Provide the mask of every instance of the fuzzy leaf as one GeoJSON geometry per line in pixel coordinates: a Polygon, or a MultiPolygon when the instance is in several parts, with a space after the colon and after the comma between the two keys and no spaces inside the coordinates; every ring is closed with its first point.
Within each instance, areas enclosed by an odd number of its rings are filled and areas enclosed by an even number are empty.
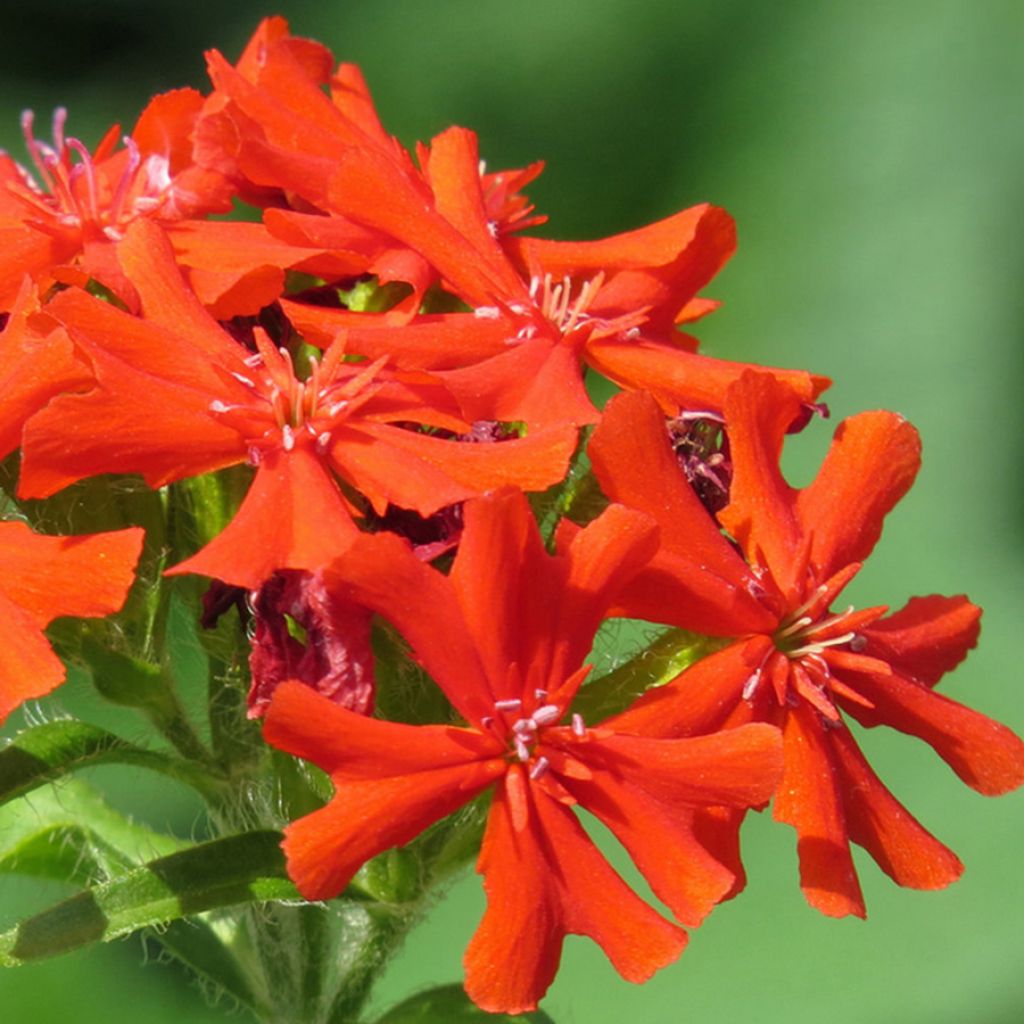
{"type": "Polygon", "coordinates": [[[14,966],[29,961],[50,957],[96,942],[107,942],[143,928],[156,926],[210,910],[251,902],[301,899],[285,872],[279,832],[256,831],[214,840],[152,861],[92,888],[26,920],[0,937],[0,966],[14,966]]]}
{"type": "Polygon", "coordinates": [[[167,855],[187,845],[184,841],[158,832],[132,821],[110,807],[92,787],[76,780],[63,780],[60,784],[45,786],[0,808],[0,873],[14,873],[87,885],[106,880],[156,855],[167,855]]]}
{"type": "Polygon", "coordinates": [[[215,780],[201,766],[189,763],[167,754],[138,747],[99,727],[71,719],[46,723],[26,729],[14,736],[0,752],[0,804],[78,769],[97,764],[124,763],[146,768],[171,776],[205,793],[215,785],[215,780]]]}

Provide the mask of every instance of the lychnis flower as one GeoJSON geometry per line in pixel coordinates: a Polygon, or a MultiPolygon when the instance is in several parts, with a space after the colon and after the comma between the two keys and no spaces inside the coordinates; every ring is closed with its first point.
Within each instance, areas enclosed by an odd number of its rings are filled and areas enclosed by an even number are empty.
{"type": "Polygon", "coordinates": [[[711,804],[747,807],[767,800],[778,778],[780,755],[777,730],[761,724],[697,739],[660,739],[638,730],[584,722],[571,704],[590,666],[580,667],[610,600],[653,552],[657,533],[648,517],[613,506],[578,535],[564,555],[548,556],[525,498],[511,493],[466,504],[466,526],[450,577],[424,565],[398,537],[378,535],[352,547],[327,573],[328,583],[391,619],[467,725],[400,725],[366,718],[339,708],[305,686],[287,682],[275,693],[264,732],[271,743],[314,762],[331,774],[337,793],[326,807],[288,826],[284,845],[290,874],[307,899],[329,898],[341,892],[363,861],[391,847],[407,843],[429,825],[489,789],[494,793],[477,869],[482,873],[489,906],[465,956],[467,992],[484,1009],[516,1013],[534,1007],[553,978],[565,934],[586,934],[599,943],[623,978],[641,982],[681,953],[687,936],[631,892],[588,837],[574,811],[578,805],[600,819],[623,844],[657,895],[681,923],[695,926],[732,887],[734,875],[705,850],[691,829],[694,808],[711,804]]]}
{"type": "Polygon", "coordinates": [[[601,485],[612,499],[650,513],[662,527],[662,551],[633,579],[618,605],[619,612],[736,639],[665,686],[652,691],[613,722],[616,728],[639,729],[667,736],[709,731],[762,720],[780,726],[784,737],[785,771],[773,815],[797,829],[802,887],[809,903],[830,916],[866,913],[849,843],[861,844],[897,883],[915,888],[936,889],[956,880],[963,868],[956,856],[922,827],[879,780],[860,751],[844,715],[870,726],[884,724],[923,739],[972,787],[991,796],[1024,783],[1024,743],[1004,726],[933,691],[941,676],[960,662],[977,640],[980,610],[963,597],[918,597],[888,617],[886,607],[834,606],[880,537],[884,517],[911,485],[920,465],[920,446],[915,428],[893,412],[865,412],[843,422],[816,480],[800,491],[787,485],[778,464],[784,433],[796,414],[798,399],[770,375],[749,373],[728,391],[725,410],[733,473],[729,503],[718,516],[737,544],[730,544],[689,486],[672,449],[662,414],[650,398],[638,392],[612,401],[589,450],[601,485]]]}

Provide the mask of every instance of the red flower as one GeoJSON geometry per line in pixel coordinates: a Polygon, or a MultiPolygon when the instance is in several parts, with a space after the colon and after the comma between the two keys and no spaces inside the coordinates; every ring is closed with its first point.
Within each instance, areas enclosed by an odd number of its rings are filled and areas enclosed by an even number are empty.
{"type": "Polygon", "coordinates": [[[886,618],[886,607],[831,609],[879,538],[884,517],[912,484],[919,466],[919,440],[914,428],[895,414],[869,411],[843,422],[816,480],[802,491],[789,487],[777,466],[785,430],[797,410],[797,398],[768,375],[750,373],[728,391],[725,410],[733,471],[730,502],[719,518],[744,553],[742,557],[724,537],[685,480],[669,444],[663,416],[650,398],[638,392],[612,400],[589,449],[598,478],[609,497],[650,513],[662,526],[662,550],[623,593],[617,612],[739,639],[641,700],[612,724],[669,735],[707,731],[752,721],[771,721],[783,730],[786,767],[773,815],[797,829],[803,891],[811,904],[828,915],[865,914],[849,845],[862,845],[898,884],[925,889],[942,887],[960,876],[962,864],[903,808],[871,770],[844,721],[843,713],[869,726],[884,724],[926,740],[970,786],[986,794],[1002,793],[1024,783],[1024,745],[1009,729],[935,692],[933,687],[976,643],[980,610],[963,597],[920,597],[886,618]]]}
{"type": "Polygon", "coordinates": [[[32,282],[25,277],[0,335],[0,458],[5,457],[20,446],[22,427],[27,419],[60,392],[90,386],[92,376],[87,364],[77,355],[70,339],[59,324],[40,310],[39,300],[32,282]]]}
{"type": "Polygon", "coordinates": [[[58,109],[53,117],[52,144],[36,139],[31,111],[21,117],[26,145],[34,170],[23,168],[5,154],[0,155],[0,288],[0,309],[8,309],[23,275],[28,273],[43,290],[55,281],[85,285],[90,278],[98,280],[130,305],[135,299],[116,258],[115,245],[131,222],[142,217],[167,224],[230,207],[230,192],[221,176],[198,167],[192,161],[190,137],[204,100],[195,90],[182,89],[156,96],[141,115],[131,135],[124,137],[124,148],[117,149],[121,127],[113,125],[92,153],[77,139],[65,135],[66,110],[58,109]]]}
{"type": "Polygon", "coordinates": [[[132,582],[145,531],[135,528],[86,536],[64,537],[35,535],[23,522],[0,522],[0,723],[22,702],[47,694],[63,682],[66,670],[42,632],[47,625],[60,616],[102,617],[120,610],[132,582]]]}
{"type": "Polygon", "coordinates": [[[297,378],[288,351],[275,349],[264,333],[256,331],[257,353],[248,352],[214,322],[184,285],[165,238],[156,226],[139,221],[130,228],[118,253],[140,296],[145,319],[135,318],[78,290],[63,291],[46,308],[61,321],[93,364],[97,385],[89,393],[60,395],[27,423],[19,494],[42,498],[79,479],[105,472],[140,472],[151,487],[245,462],[257,465],[254,483],[229,527],[201,552],[173,570],[203,573],[246,587],[256,587],[277,568],[316,569],[345,547],[355,532],[348,503],[335,479],[339,476],[382,514],[390,502],[426,515],[478,493],[508,484],[541,490],[563,476],[576,439],[571,427],[532,431],[528,436],[492,444],[463,444],[406,428],[410,423],[457,432],[470,430],[444,388],[423,374],[391,374],[382,363],[346,362],[343,339],[332,347],[304,381],[297,378]]]}
{"type": "MultiPolygon", "coordinates": [[[[348,329],[352,349],[368,354],[389,351],[398,365],[439,370],[471,418],[513,419],[542,424],[556,420],[587,424],[599,418],[581,383],[584,363],[628,388],[650,388],[673,415],[681,407],[720,408],[726,386],[747,367],[695,354],[696,341],[676,332],[675,325],[708,310],[694,298],[730,256],[736,244],[732,219],[723,210],[704,204],[640,229],[593,242],[563,242],[503,236],[493,226],[479,173],[476,135],[455,127],[434,138],[430,150],[421,150],[422,176],[414,173],[376,149],[346,149],[330,185],[327,209],[399,241],[427,260],[447,288],[474,311],[422,318],[399,326],[394,315],[370,319],[336,311],[288,307],[313,340],[325,340],[341,327],[348,329]]],[[[799,371],[777,371],[809,402],[827,385],[827,380],[799,371]]]]}
{"type": "Polygon", "coordinates": [[[449,577],[425,565],[396,536],[376,535],[354,546],[327,572],[328,583],[391,619],[469,727],[403,725],[364,718],[330,704],[307,687],[287,682],[276,692],[264,727],[269,742],[315,762],[331,774],[337,793],[326,807],[288,826],[284,845],[291,875],[308,899],[338,895],[365,859],[403,843],[491,786],[495,795],[478,864],[488,897],[487,912],[466,953],[467,991],[486,1010],[516,1013],[534,1008],[555,974],[565,934],[591,935],[626,979],[640,982],[681,953],[687,936],[638,899],[589,840],[572,809],[579,804],[604,822],[624,845],[659,897],[683,924],[696,925],[729,889],[734,878],[701,845],[691,827],[693,808],[711,803],[745,807],[768,799],[780,768],[777,732],[762,725],[697,739],[655,740],[640,730],[588,727],[570,705],[589,668],[579,668],[610,599],[654,550],[656,536],[648,517],[613,506],[578,535],[563,556],[547,556],[525,498],[510,493],[467,503],[465,531],[449,577]]]}

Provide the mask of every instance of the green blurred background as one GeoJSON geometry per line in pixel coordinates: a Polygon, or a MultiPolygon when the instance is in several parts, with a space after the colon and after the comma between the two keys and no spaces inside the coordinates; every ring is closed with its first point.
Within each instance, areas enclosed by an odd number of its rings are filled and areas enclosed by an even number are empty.
{"type": "MultiPolygon", "coordinates": [[[[982,645],[943,690],[1024,732],[1020,666],[1022,594],[1022,273],[1024,269],[1024,7],[1016,0],[907,0],[834,3],[755,0],[372,0],[281,1],[273,10],[364,69],[387,125],[409,144],[457,122],[480,132],[482,153],[494,169],[544,157],[548,170],[529,190],[557,237],[595,237],[634,227],[705,199],[729,208],[739,222],[740,251],[710,291],[727,305],[697,330],[711,354],[809,368],[832,375],[833,422],[864,408],[894,408],[916,423],[924,436],[925,464],[917,485],[895,514],[852,599],[900,606],[912,593],[967,593],[986,608],[982,645]]],[[[797,887],[793,833],[757,815],[746,826],[749,891],[711,916],[680,961],[638,990],[620,981],[595,946],[572,938],[545,1007],[559,1024],[710,1021],[1018,1024],[1024,1017],[1024,794],[988,801],[965,788],[926,747],[900,735],[868,734],[862,744],[892,790],[968,865],[964,879],[940,894],[899,890],[861,857],[870,920],[830,922],[806,908],[797,887]]],[[[130,124],[151,93],[183,84],[204,87],[202,50],[215,45],[233,58],[263,11],[258,6],[178,0],[49,0],[4,7],[0,142],[19,156],[18,112],[31,105],[43,120],[58,103],[71,108],[70,131],[93,143],[110,120],[130,124]]],[[[6,1024],[116,1023],[223,1020],[175,967],[141,968],[143,949],[138,939],[0,976],[0,1015],[6,1024]]],[[[467,875],[411,938],[378,989],[380,1007],[422,986],[458,979],[461,955],[483,905],[477,880],[467,875]]],[[[833,429],[818,423],[786,455],[796,483],[807,482],[833,429]]],[[[151,816],[188,832],[194,811],[180,794],[145,790],[151,816]]],[[[0,924],[59,892],[5,881],[0,891],[0,924]]],[[[117,800],[139,803],[139,790],[106,773],[117,800]]],[[[83,700],[72,691],[57,695],[65,708],[83,700]]]]}

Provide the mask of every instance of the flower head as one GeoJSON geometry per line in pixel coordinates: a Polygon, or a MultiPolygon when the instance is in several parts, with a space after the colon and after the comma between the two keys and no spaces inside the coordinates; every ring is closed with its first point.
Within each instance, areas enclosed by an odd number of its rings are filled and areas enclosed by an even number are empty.
{"type": "Polygon", "coordinates": [[[803,890],[813,906],[830,915],[864,914],[864,904],[850,852],[851,841],[862,845],[900,885],[934,889],[955,880],[963,869],[958,859],[911,816],[872,772],[847,725],[847,716],[868,725],[885,724],[926,740],[968,784],[986,794],[1004,792],[1024,783],[1024,744],[1009,729],[933,691],[941,676],[960,662],[977,640],[980,610],[964,597],[920,597],[890,616],[884,606],[857,608],[836,603],[878,540],[885,516],[912,484],[921,452],[916,430],[899,416],[884,412],[863,413],[842,423],[816,480],[800,491],[788,486],[778,466],[784,433],[798,411],[798,398],[769,375],[749,373],[727,391],[725,413],[733,472],[729,503],[718,516],[736,544],[730,544],[678,468],[660,409],[640,392],[615,398],[595,433],[589,453],[607,495],[653,515],[662,526],[662,550],[622,593],[619,611],[735,639],[728,647],[696,664],[674,682],[645,696],[615,722],[618,728],[652,728],[662,735],[702,732],[754,721],[773,722],[783,730],[786,769],[773,814],[797,829],[803,890]]]}
{"type": "Polygon", "coordinates": [[[463,727],[406,725],[370,720],[328,705],[305,687],[285,684],[276,692],[264,730],[269,742],[313,761],[331,774],[337,793],[325,808],[288,826],[284,845],[291,875],[307,898],[325,898],[339,893],[364,860],[392,846],[407,843],[428,825],[490,788],[494,794],[478,866],[483,875],[489,908],[466,954],[467,990],[484,1009],[515,1013],[534,1007],[555,974],[564,935],[579,932],[597,940],[624,978],[640,982],[681,953],[687,937],[638,898],[608,864],[581,827],[573,808],[585,808],[612,829],[666,906],[685,924],[696,925],[730,889],[734,876],[705,849],[691,828],[694,808],[710,804],[746,807],[768,799],[777,777],[779,753],[776,730],[760,725],[699,739],[666,740],[586,722],[572,710],[572,701],[590,667],[580,665],[611,599],[652,553],[656,536],[648,517],[613,506],[577,536],[565,555],[547,555],[523,496],[512,493],[467,503],[465,531],[449,577],[427,566],[398,538],[379,535],[356,544],[326,572],[329,584],[392,620],[467,724],[463,727]]]}

